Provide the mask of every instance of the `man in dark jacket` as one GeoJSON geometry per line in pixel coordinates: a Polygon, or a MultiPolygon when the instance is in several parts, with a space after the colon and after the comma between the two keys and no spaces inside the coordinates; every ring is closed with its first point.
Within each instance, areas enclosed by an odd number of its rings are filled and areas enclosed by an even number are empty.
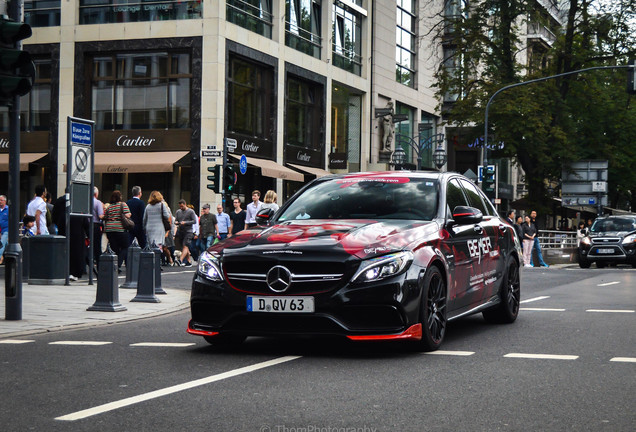
{"type": "Polygon", "coordinates": [[[135,224],[134,228],[129,233],[129,240],[132,245],[133,238],[137,238],[138,243],[141,248],[144,248],[146,244],[146,237],[143,228],[143,221],[146,204],[141,199],[142,191],[140,186],[134,186],[132,189],[132,193],[133,197],[126,202],[131,212],[131,218],[135,224]]]}
{"type": "Polygon", "coordinates": [[[521,227],[516,224],[515,219],[515,211],[510,209],[507,213],[507,215],[506,219],[514,229],[518,240],[519,240],[520,245],[522,245],[523,237],[521,230],[521,227]]]}

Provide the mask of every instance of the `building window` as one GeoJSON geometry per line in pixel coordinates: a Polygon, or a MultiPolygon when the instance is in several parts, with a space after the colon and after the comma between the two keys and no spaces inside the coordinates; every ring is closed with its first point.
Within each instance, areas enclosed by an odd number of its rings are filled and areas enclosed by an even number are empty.
{"type": "Polygon", "coordinates": [[[412,147],[409,143],[413,144],[417,142],[417,137],[413,127],[415,116],[415,109],[397,101],[395,111],[396,114],[403,114],[407,116],[407,120],[395,124],[395,146],[400,145],[406,154],[406,162],[415,164],[416,158],[412,147]]]}
{"type": "Polygon", "coordinates": [[[32,27],[43,27],[60,26],[60,0],[24,0],[24,22],[32,27]]]}
{"type": "Polygon", "coordinates": [[[468,9],[464,3],[465,0],[446,0],[444,12],[445,24],[444,30],[445,34],[450,35],[455,33],[456,26],[462,19],[467,17],[466,12],[468,9]]]}
{"type": "Polygon", "coordinates": [[[346,159],[348,171],[352,172],[360,170],[361,148],[362,96],[351,92],[348,88],[343,86],[334,84],[332,89],[331,144],[331,154],[336,154],[346,159]]]}
{"type": "MultiPolygon", "coordinates": [[[[29,132],[38,131],[50,131],[51,109],[51,79],[52,61],[50,59],[33,59],[36,70],[36,79],[30,92],[20,98],[20,130],[29,132]]],[[[7,108],[3,107],[0,110],[0,132],[9,132],[9,116],[7,108]]]]}
{"type": "Polygon", "coordinates": [[[455,49],[446,47],[444,49],[444,58],[443,62],[444,68],[449,80],[452,84],[451,85],[444,95],[444,102],[455,102],[459,97],[459,89],[458,85],[460,60],[455,49]]]}
{"type": "MultiPolygon", "coordinates": [[[[349,8],[344,4],[335,0],[333,8],[333,64],[336,66],[361,76],[362,57],[361,54],[361,26],[362,18],[361,14],[349,8]]],[[[360,4],[360,0],[356,1],[360,4]]]]}
{"type": "Polygon", "coordinates": [[[92,117],[96,122],[96,129],[153,129],[190,128],[191,59],[188,53],[167,52],[97,55],[92,59],[91,102],[92,117]]]}
{"type": "Polygon", "coordinates": [[[322,135],[321,128],[322,106],[321,99],[322,86],[311,82],[290,77],[287,81],[286,96],[286,144],[313,150],[320,150],[322,147],[322,135]]]}
{"type": "Polygon", "coordinates": [[[79,13],[80,24],[93,24],[150,21],[188,19],[196,19],[202,17],[202,0],[189,1],[171,0],[151,0],[153,1],[141,0],[135,1],[133,0],[121,2],[117,0],[80,0],[79,13]]]}
{"type": "Polygon", "coordinates": [[[272,0],[227,0],[226,17],[227,21],[235,24],[271,39],[272,35],[272,24],[273,20],[272,9],[272,0]]]}
{"type": "Polygon", "coordinates": [[[300,51],[317,58],[320,58],[321,42],[321,4],[320,0],[286,0],[285,41],[286,45],[300,51]]]}
{"type": "Polygon", "coordinates": [[[415,68],[416,54],[415,50],[416,36],[415,31],[416,27],[415,0],[397,0],[397,17],[396,40],[396,81],[410,87],[415,87],[415,68]]]}

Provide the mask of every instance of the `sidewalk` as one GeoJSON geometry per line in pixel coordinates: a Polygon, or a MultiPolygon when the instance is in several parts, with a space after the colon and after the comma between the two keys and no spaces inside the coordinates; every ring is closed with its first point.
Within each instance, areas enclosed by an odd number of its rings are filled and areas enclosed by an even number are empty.
{"type": "MultiPolygon", "coordinates": [[[[164,283],[163,288],[168,295],[156,295],[162,301],[158,303],[149,303],[129,302],[137,293],[137,289],[119,289],[119,302],[128,310],[117,312],[109,312],[87,311],[88,307],[92,306],[96,300],[97,281],[92,285],[88,285],[86,280],[71,282],[70,286],[60,285],[31,285],[23,282],[22,293],[22,320],[5,320],[6,298],[2,299],[0,306],[0,339],[37,333],[89,327],[124,321],[128,321],[160,315],[184,309],[189,306],[190,290],[171,288],[164,283]]],[[[4,292],[4,278],[0,278],[2,284],[4,292]]]]}

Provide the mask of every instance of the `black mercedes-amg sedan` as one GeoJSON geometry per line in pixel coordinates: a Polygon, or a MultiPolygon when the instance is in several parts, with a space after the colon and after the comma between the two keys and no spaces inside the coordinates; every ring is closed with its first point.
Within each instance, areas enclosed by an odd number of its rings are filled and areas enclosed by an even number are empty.
{"type": "Polygon", "coordinates": [[[309,183],[274,214],[263,213],[261,226],[241,232],[209,248],[200,258],[191,293],[191,318],[186,331],[202,336],[211,344],[239,344],[248,336],[317,335],[340,335],[356,341],[387,340],[410,340],[423,350],[436,350],[443,341],[448,321],[479,312],[490,322],[513,323],[518,315],[520,298],[520,248],[512,226],[498,216],[492,204],[470,180],[456,173],[394,171],[325,176],[309,183]]]}

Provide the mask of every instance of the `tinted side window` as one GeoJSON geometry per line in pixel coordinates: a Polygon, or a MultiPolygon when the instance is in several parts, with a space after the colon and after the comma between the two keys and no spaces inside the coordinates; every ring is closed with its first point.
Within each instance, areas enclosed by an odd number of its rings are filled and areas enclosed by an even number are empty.
{"type": "Polygon", "coordinates": [[[460,181],[468,198],[470,204],[469,205],[480,210],[483,215],[490,215],[490,213],[487,209],[482,199],[480,194],[475,185],[469,182],[462,179],[460,181]]]}
{"type": "Polygon", "coordinates": [[[456,206],[467,206],[468,204],[460,186],[457,179],[452,179],[447,183],[446,194],[446,201],[449,211],[452,212],[456,206]]]}

